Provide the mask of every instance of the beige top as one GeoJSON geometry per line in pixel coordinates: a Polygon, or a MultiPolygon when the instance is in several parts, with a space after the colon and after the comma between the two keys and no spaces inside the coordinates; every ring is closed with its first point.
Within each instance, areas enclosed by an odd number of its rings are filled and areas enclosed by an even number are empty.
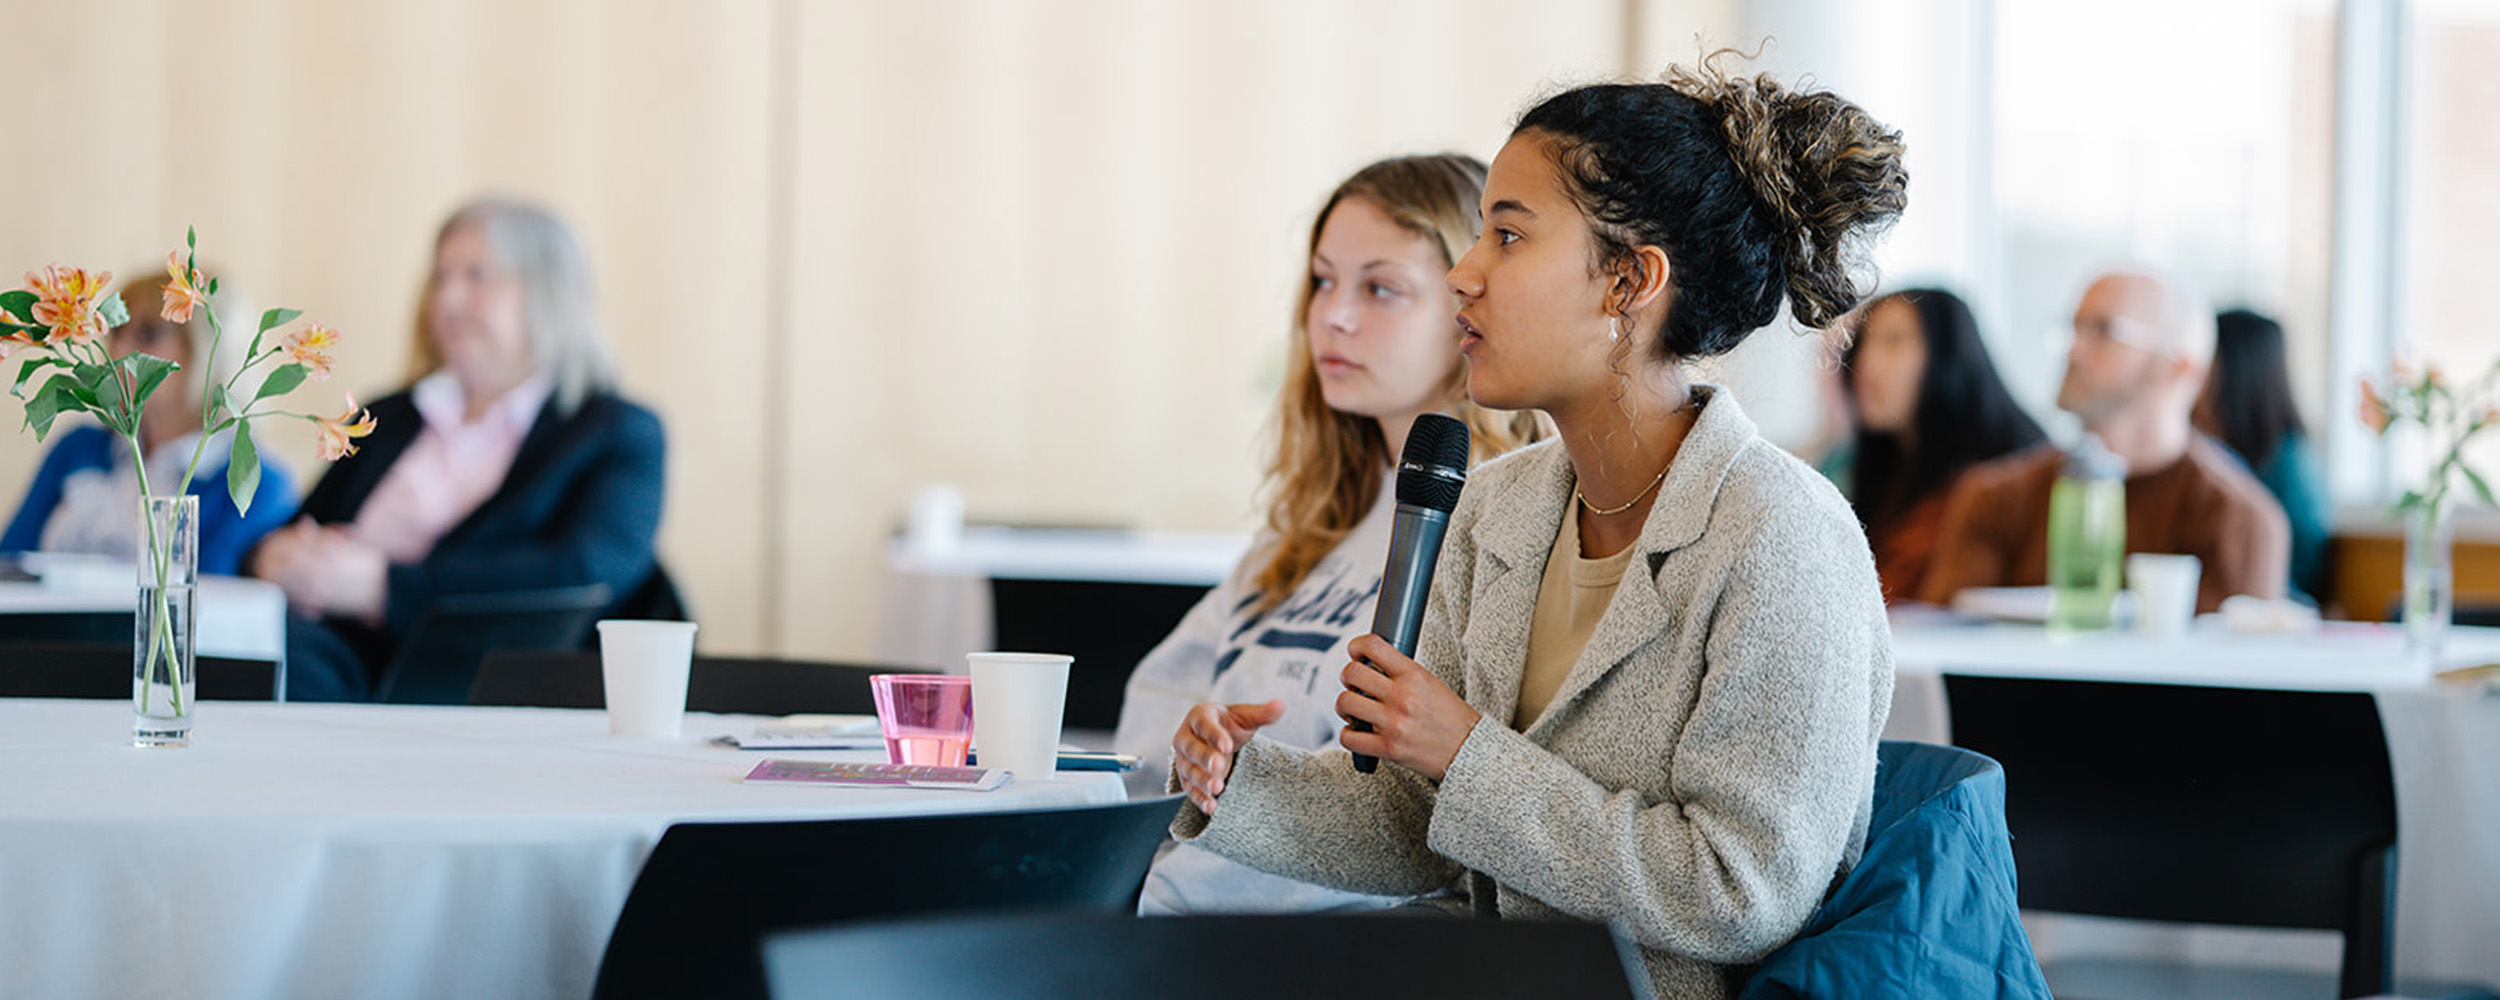
{"type": "Polygon", "coordinates": [[[1528,649],[1518,702],[1511,726],[1525,732],[1541,715],[1583,651],[1597,623],[1611,601],[1637,546],[1629,545],[1611,556],[1592,559],[1580,555],[1577,530],[1579,502],[1569,503],[1546,563],[1530,626],[1528,649]]]}

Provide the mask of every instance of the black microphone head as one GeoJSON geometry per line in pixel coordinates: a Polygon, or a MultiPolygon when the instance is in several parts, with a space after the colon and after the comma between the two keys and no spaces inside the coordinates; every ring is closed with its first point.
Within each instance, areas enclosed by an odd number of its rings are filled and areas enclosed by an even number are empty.
{"type": "Polygon", "coordinates": [[[1424,414],[1417,417],[1406,438],[1396,481],[1396,502],[1409,504],[1446,513],[1454,510],[1464,482],[1470,451],[1470,438],[1465,423],[1442,414],[1424,414]]]}

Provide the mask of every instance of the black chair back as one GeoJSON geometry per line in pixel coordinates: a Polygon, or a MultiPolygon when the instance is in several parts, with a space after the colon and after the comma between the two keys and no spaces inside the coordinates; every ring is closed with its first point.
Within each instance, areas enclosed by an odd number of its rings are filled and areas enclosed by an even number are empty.
{"type": "Polygon", "coordinates": [[[136,630],[135,613],[128,611],[94,611],[90,612],[44,612],[0,615],[0,641],[30,641],[98,643],[131,641],[136,630]]]}
{"type": "MultiPolygon", "coordinates": [[[[797,713],[874,714],[875,706],[868,678],[875,673],[917,672],[907,668],[792,660],[696,656],[690,666],[687,708],[691,711],[736,714],[784,715],[797,713]]],[[[469,695],[469,705],[604,708],[604,689],[599,654],[555,651],[496,650],[486,655],[469,695]]]]}
{"type": "Polygon", "coordinates": [[[1065,728],[1110,730],[1117,727],[1128,678],[1142,657],[1171,632],[1210,588],[1176,584],[992,578],[993,649],[1073,655],[1063,715],[1065,728]]]}
{"type": "MultiPolygon", "coordinates": [[[[0,641],[0,697],[108,699],[132,697],[134,643],[127,635],[119,642],[0,641]]],[[[197,697],[210,700],[273,701],[276,685],[276,665],[274,661],[197,656],[196,661],[197,697]]],[[[121,615],[126,627],[133,616],[121,615]]]]}
{"type": "Polygon", "coordinates": [[[610,589],[602,583],[572,587],[456,595],[439,599],[403,639],[377,686],[376,701],[458,705],[466,701],[484,656],[495,649],[577,649],[611,601],[610,589]]]}
{"type": "Polygon", "coordinates": [[[1017,812],[850,820],[741,823],[681,823],[670,827],[641,870],[607,947],[594,988],[594,1000],[641,998],[764,998],[760,940],[767,931],[839,920],[946,911],[1037,907],[1132,914],[1146,871],[1180,805],[1178,795],[1106,806],[1017,812]]]}
{"type": "Polygon", "coordinates": [[[763,957],[775,1000],[906,997],[979,997],[985,1000],[1164,1000],[1180,995],[1199,1000],[1379,1000],[1386,997],[1430,997],[1447,1000],[1537,997],[1615,1000],[1651,995],[1637,952],[1601,924],[1453,919],[1441,916],[1214,916],[1144,919],[1017,914],[962,917],[792,931],[769,935],[763,957]]]}
{"type": "Polygon", "coordinates": [[[2390,992],[2397,821],[2389,756],[2376,704],[2367,693],[2315,692],[1946,676],[1954,742],[1999,760],[2007,774],[2006,810],[2025,908],[2151,920],[2340,930],[2343,934],[2342,996],[2366,996],[2390,992]]]}
{"type": "Polygon", "coordinates": [[[691,621],[683,596],[664,567],[655,563],[650,574],[609,609],[603,617],[611,618],[645,620],[691,621]]]}

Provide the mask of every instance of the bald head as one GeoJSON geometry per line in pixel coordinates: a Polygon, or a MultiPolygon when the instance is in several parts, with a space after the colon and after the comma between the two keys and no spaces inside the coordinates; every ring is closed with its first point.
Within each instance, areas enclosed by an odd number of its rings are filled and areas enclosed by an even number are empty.
{"type": "Polygon", "coordinates": [[[2076,306],[2068,368],[2056,402],[2097,431],[2110,424],[2150,422],[2186,424],[2215,348],[2215,320],[2201,293],[2185,280],[2153,268],[2110,271],[2092,282],[2076,306]]]}
{"type": "Polygon", "coordinates": [[[2149,351],[2187,360],[2202,368],[2210,363],[2215,349],[2217,321],[2209,302],[2193,283],[2173,273],[2151,268],[2132,268],[2107,272],[2089,286],[2078,309],[2078,322],[2088,312],[2110,319],[2113,337],[2149,351]]]}

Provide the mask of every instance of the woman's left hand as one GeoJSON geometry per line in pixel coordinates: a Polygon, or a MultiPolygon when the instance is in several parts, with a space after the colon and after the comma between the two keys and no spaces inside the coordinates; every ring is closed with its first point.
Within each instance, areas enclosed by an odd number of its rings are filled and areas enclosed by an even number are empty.
{"type": "Polygon", "coordinates": [[[1368,634],[1355,638],[1348,649],[1355,659],[1342,671],[1346,690],[1337,697],[1336,708],[1341,718],[1368,723],[1373,731],[1362,732],[1349,725],[1340,731],[1340,741],[1347,750],[1396,762],[1438,783],[1482,715],[1453,692],[1440,678],[1378,636],[1368,634]]]}
{"type": "Polygon", "coordinates": [[[254,567],[255,573],[280,585],[294,608],[313,615],[339,615],[379,625],[387,602],[388,561],[379,549],[355,537],[348,529],[300,521],[272,533],[261,545],[254,567]]]}

